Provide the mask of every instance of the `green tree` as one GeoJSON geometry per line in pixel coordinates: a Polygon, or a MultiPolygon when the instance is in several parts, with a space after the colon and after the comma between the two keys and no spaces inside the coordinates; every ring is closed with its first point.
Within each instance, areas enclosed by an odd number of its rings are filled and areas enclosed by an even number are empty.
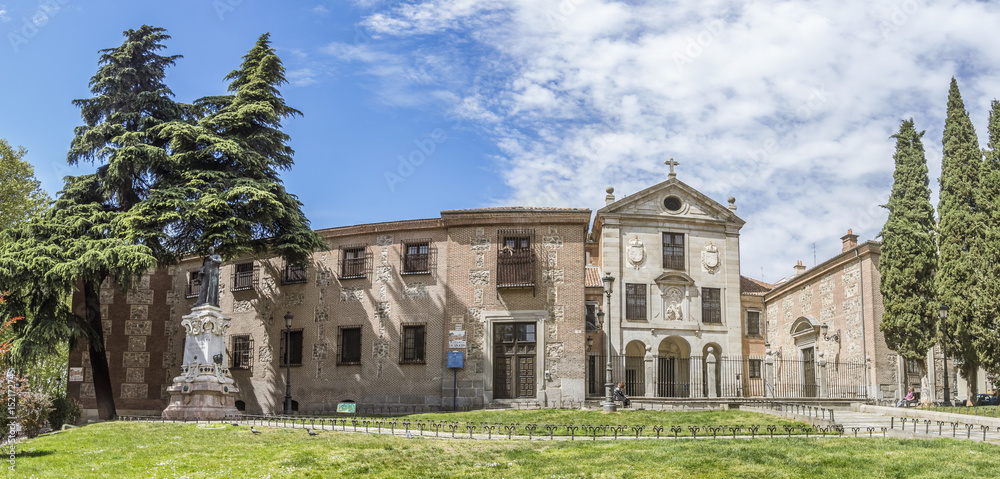
{"type": "Polygon", "coordinates": [[[948,306],[948,316],[942,331],[950,353],[962,360],[962,375],[970,382],[970,397],[976,397],[976,374],[979,364],[975,335],[979,329],[975,327],[980,284],[976,270],[982,249],[983,217],[977,201],[977,194],[982,157],[976,133],[963,103],[956,80],[952,77],[943,137],[942,173],[940,178],[939,219],[939,258],[936,285],[940,300],[948,306]]]}
{"type": "Polygon", "coordinates": [[[104,334],[101,325],[99,287],[104,278],[113,277],[124,289],[131,281],[157,265],[149,246],[132,244],[120,234],[122,218],[129,213],[118,212],[104,201],[101,182],[96,174],[80,177],[68,177],[66,186],[52,208],[30,222],[4,231],[0,246],[0,284],[9,285],[9,294],[0,315],[11,316],[27,316],[33,320],[15,323],[15,328],[21,327],[11,344],[11,357],[20,366],[56,352],[61,344],[68,342],[72,347],[80,338],[87,341],[90,353],[99,418],[112,418],[116,415],[111,388],[109,366],[103,346],[104,334]],[[85,317],[81,318],[71,311],[67,297],[79,284],[83,285],[85,317]]]}
{"type": "Polygon", "coordinates": [[[989,138],[979,178],[976,201],[983,215],[984,235],[978,269],[978,304],[976,320],[973,325],[971,335],[975,340],[976,349],[979,353],[979,359],[983,367],[994,374],[1000,372],[1000,102],[993,100],[989,120],[989,138]]]}
{"type": "Polygon", "coordinates": [[[0,138],[0,230],[7,229],[27,220],[44,209],[48,204],[50,199],[34,176],[34,171],[32,165],[23,159],[27,152],[22,146],[15,149],[10,146],[6,140],[0,138]]]}
{"type": "Polygon", "coordinates": [[[129,226],[136,238],[158,237],[174,251],[204,253],[211,246],[225,259],[266,252],[277,254],[292,263],[303,264],[312,252],[327,247],[320,236],[312,231],[296,196],[286,191],[279,177],[279,171],[292,168],[294,151],[287,144],[289,136],[282,131],[282,119],[302,113],[286,104],[277,88],[286,82],[282,62],[270,46],[269,35],[264,33],[244,57],[241,66],[228,75],[230,95],[203,98],[197,101],[195,110],[206,114],[196,122],[176,121],[162,127],[162,132],[172,140],[169,146],[175,175],[165,177],[151,192],[149,199],[138,206],[129,226]]]}
{"type": "Polygon", "coordinates": [[[921,140],[924,133],[915,131],[913,119],[902,121],[898,134],[892,135],[896,140],[894,183],[887,207],[889,211],[888,219],[880,234],[882,239],[879,269],[881,275],[880,286],[885,310],[880,328],[889,347],[908,359],[923,360],[935,340],[938,308],[934,286],[934,274],[937,267],[937,246],[935,240],[935,227],[934,210],[931,204],[927,162],[921,140]]]}

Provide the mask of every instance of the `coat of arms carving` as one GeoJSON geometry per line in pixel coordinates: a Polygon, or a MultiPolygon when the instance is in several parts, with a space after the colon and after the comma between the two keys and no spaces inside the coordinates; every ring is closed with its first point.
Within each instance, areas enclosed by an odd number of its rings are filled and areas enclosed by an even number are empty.
{"type": "Polygon", "coordinates": [[[707,272],[714,275],[719,269],[721,265],[721,259],[718,248],[709,240],[701,254],[702,260],[702,265],[707,272]]]}
{"type": "Polygon", "coordinates": [[[641,240],[640,241],[636,235],[634,238],[629,241],[629,246],[626,253],[627,258],[630,264],[632,264],[637,269],[639,268],[645,257],[644,246],[641,240]]]}

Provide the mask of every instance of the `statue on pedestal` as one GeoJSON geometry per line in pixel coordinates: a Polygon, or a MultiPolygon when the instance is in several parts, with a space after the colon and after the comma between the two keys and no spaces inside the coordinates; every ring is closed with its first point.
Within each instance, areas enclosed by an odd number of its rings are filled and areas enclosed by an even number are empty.
{"type": "Polygon", "coordinates": [[[204,259],[203,264],[198,274],[200,284],[200,288],[198,296],[195,306],[208,304],[214,306],[219,306],[219,269],[222,263],[221,256],[215,254],[213,246],[208,249],[208,254],[204,259]]]}

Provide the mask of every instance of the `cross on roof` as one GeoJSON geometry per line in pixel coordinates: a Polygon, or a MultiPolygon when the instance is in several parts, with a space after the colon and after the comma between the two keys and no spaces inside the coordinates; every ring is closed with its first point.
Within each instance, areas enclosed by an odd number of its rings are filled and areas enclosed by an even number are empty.
{"type": "Polygon", "coordinates": [[[676,174],[674,170],[674,166],[680,164],[679,162],[675,161],[673,157],[671,157],[669,161],[665,161],[664,164],[670,166],[670,170],[669,177],[672,178],[676,177],[676,174]]]}

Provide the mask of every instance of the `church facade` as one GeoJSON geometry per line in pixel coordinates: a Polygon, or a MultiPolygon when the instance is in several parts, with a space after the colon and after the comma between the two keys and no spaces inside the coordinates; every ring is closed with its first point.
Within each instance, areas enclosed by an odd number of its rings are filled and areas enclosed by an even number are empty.
{"type": "MultiPolygon", "coordinates": [[[[304,414],[329,414],[341,403],[356,403],[359,411],[394,412],[480,408],[492,405],[574,407],[604,397],[606,364],[612,363],[612,381],[624,383],[629,396],[669,401],[743,397],[846,398],[890,397],[911,381],[877,331],[881,313],[877,271],[878,244],[846,237],[844,254],[774,285],[740,275],[740,231],[744,224],[732,197],[723,205],[677,179],[672,167],[668,180],[617,200],[609,187],[602,209],[512,207],[447,210],[435,218],[318,229],[328,245],[301,268],[273,257],[239,258],[221,267],[220,308],[232,319],[224,362],[240,392],[235,406],[248,414],[280,414],[289,382],[294,411],[304,414]]],[[[114,395],[119,414],[159,414],[167,404],[166,388],[180,372],[185,334],[180,319],[191,311],[200,289],[197,273],[203,258],[191,257],[174,266],[153,271],[127,292],[106,281],[100,295],[114,395]]],[[[83,345],[70,353],[70,393],[92,412],[96,406],[87,348],[83,345]]],[[[82,296],[73,305],[82,314],[82,296]]]]}

